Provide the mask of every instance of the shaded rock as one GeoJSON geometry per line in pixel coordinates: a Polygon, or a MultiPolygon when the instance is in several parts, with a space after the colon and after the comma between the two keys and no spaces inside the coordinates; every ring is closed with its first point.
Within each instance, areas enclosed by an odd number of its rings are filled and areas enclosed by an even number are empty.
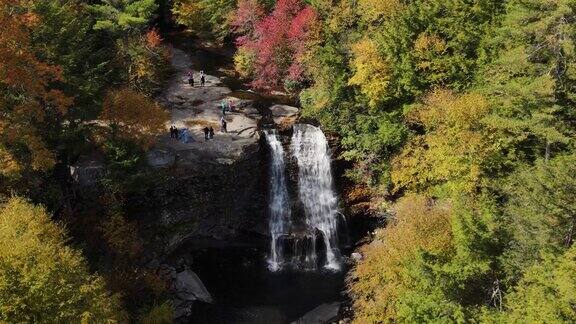
{"type": "Polygon", "coordinates": [[[146,160],[148,165],[154,168],[163,168],[172,166],[175,162],[176,158],[175,154],[169,150],[163,149],[152,149],[146,153],[146,160]]]}
{"type": "Polygon", "coordinates": [[[296,107],[286,105],[282,105],[278,104],[274,105],[269,108],[275,120],[275,121],[280,118],[291,117],[297,116],[300,110],[296,107]]]}
{"type": "Polygon", "coordinates": [[[78,184],[82,186],[90,186],[95,184],[101,179],[105,176],[106,172],[105,164],[101,158],[88,156],[81,156],[76,164],[70,166],[70,174],[74,181],[78,184]]]}
{"type": "Polygon", "coordinates": [[[164,264],[161,264],[157,270],[157,273],[159,277],[168,282],[172,282],[176,276],[176,270],[172,267],[168,265],[164,264]]]}
{"type": "Polygon", "coordinates": [[[340,308],[340,302],[334,302],[332,303],[328,303],[322,304],[312,310],[293,323],[294,324],[322,324],[327,323],[335,319],[338,315],[340,308]]]}

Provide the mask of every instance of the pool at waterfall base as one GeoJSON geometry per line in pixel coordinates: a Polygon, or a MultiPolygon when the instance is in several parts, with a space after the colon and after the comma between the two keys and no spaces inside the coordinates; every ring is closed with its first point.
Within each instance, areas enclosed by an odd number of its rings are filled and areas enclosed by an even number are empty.
{"type": "Polygon", "coordinates": [[[198,303],[194,305],[191,319],[189,323],[256,323],[277,324],[290,323],[298,319],[321,304],[344,301],[343,295],[345,270],[336,272],[327,270],[307,271],[298,271],[288,270],[272,272],[267,269],[267,252],[261,249],[251,248],[247,249],[243,248],[233,249],[198,250],[194,255],[192,270],[196,272],[212,295],[214,300],[214,304],[198,303]]]}

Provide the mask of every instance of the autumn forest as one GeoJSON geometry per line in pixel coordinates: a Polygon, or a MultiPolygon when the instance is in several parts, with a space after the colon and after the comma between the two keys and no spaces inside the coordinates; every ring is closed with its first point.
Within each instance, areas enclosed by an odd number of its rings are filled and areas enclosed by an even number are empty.
{"type": "MultiPolygon", "coordinates": [[[[196,306],[182,318],[160,264],[169,263],[177,248],[165,252],[172,225],[197,234],[204,227],[157,219],[163,210],[201,210],[206,219],[193,224],[215,221],[214,213],[236,215],[238,207],[223,207],[211,197],[229,194],[229,186],[243,187],[244,170],[253,168],[244,159],[229,163],[230,180],[214,167],[214,174],[177,165],[187,158],[177,154],[175,165],[157,170],[147,165],[150,152],[167,142],[168,128],[184,110],[173,105],[167,90],[179,77],[180,47],[192,57],[191,69],[206,70],[208,89],[218,80],[234,80],[233,92],[281,99],[298,109],[298,122],[312,124],[323,130],[330,142],[340,210],[350,224],[369,224],[345,247],[338,317],[327,323],[452,323],[572,323],[576,321],[576,27],[576,0],[0,0],[0,322],[15,323],[208,323],[193,316],[206,311],[196,306]],[[98,181],[82,186],[70,172],[88,158],[99,163],[98,181]],[[179,196],[173,181],[197,173],[186,185],[193,188],[187,196],[179,196]],[[217,63],[196,63],[201,45],[217,63]]],[[[245,228],[258,232],[258,213],[249,212],[246,220],[218,220],[230,228],[210,237],[240,238],[245,228]]],[[[247,136],[232,110],[228,128],[239,128],[236,135],[223,134],[218,123],[228,115],[223,102],[222,119],[187,121],[190,130],[215,125],[217,141],[226,136],[247,136]]],[[[251,141],[270,124],[288,135],[287,119],[266,121],[269,103],[254,105],[261,115],[251,141]]],[[[201,136],[196,145],[206,145],[205,155],[215,154],[220,143],[201,136]]],[[[266,201],[268,195],[232,199],[231,206],[242,200],[266,201]]],[[[189,108],[200,116],[203,96],[189,108]]],[[[194,255],[195,265],[205,260],[194,255]]]]}

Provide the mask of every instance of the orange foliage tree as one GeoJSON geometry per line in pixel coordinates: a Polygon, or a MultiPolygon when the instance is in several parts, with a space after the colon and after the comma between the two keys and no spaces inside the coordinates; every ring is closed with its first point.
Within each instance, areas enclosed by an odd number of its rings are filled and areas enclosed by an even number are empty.
{"type": "Polygon", "coordinates": [[[47,131],[57,129],[72,102],[72,98],[67,97],[60,91],[51,87],[61,80],[61,71],[59,67],[50,65],[42,62],[35,56],[30,40],[30,32],[39,22],[39,17],[27,11],[26,1],[18,0],[2,0],[0,4],[0,176],[15,178],[28,170],[45,171],[51,168],[55,162],[55,155],[44,140],[47,131]]]}
{"type": "Polygon", "coordinates": [[[160,134],[166,130],[165,124],[168,120],[168,112],[162,108],[159,104],[153,101],[144,95],[129,89],[122,89],[109,92],[104,101],[101,119],[110,126],[111,134],[114,137],[130,140],[140,145],[144,148],[150,147],[154,142],[156,135],[160,134]]]}

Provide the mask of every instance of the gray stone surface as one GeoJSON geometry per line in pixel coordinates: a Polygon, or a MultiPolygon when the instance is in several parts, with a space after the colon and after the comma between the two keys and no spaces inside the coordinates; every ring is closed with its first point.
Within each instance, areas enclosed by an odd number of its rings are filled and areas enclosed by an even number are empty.
{"type": "MultiPolygon", "coordinates": [[[[206,84],[203,88],[196,82],[196,86],[189,85],[187,81],[187,73],[191,66],[191,60],[187,53],[179,49],[175,49],[172,60],[172,64],[176,72],[158,99],[170,112],[170,121],[166,126],[167,130],[172,124],[180,129],[188,128],[192,139],[188,144],[170,138],[168,130],[159,140],[156,149],[166,151],[173,151],[178,156],[177,163],[187,164],[210,163],[230,164],[230,161],[242,159],[246,153],[258,148],[259,134],[257,130],[258,122],[261,117],[252,106],[252,101],[233,97],[229,88],[225,87],[217,76],[206,75],[206,84]],[[227,132],[221,131],[221,122],[222,112],[220,107],[223,100],[230,103],[235,108],[233,112],[227,112],[225,117],[227,124],[227,132]],[[213,138],[205,142],[203,127],[214,127],[215,133],[213,138]]],[[[199,71],[194,71],[195,80],[199,81],[199,71]]]]}
{"type": "Polygon", "coordinates": [[[175,162],[175,157],[176,159],[175,153],[170,150],[166,149],[152,149],[146,153],[146,160],[149,166],[156,168],[163,168],[172,166],[175,162]]]}
{"type": "Polygon", "coordinates": [[[285,105],[277,104],[270,107],[271,112],[274,117],[290,117],[298,115],[299,111],[300,110],[296,107],[285,105]]]}
{"type": "Polygon", "coordinates": [[[178,299],[182,300],[191,301],[202,301],[208,303],[212,303],[213,301],[212,297],[200,279],[193,271],[189,270],[184,270],[184,271],[177,273],[175,278],[174,285],[174,290],[178,299]]]}
{"type": "Polygon", "coordinates": [[[362,254],[358,252],[353,252],[351,255],[351,259],[352,259],[357,262],[361,261],[363,258],[362,254]]]}
{"type": "Polygon", "coordinates": [[[312,310],[299,319],[292,324],[321,324],[328,323],[335,319],[338,315],[340,308],[340,302],[334,302],[332,303],[328,303],[322,304],[312,310]]]}
{"type": "Polygon", "coordinates": [[[175,268],[165,264],[161,264],[157,270],[158,276],[167,282],[170,282],[170,291],[173,296],[172,301],[174,308],[174,312],[173,316],[175,320],[185,318],[190,316],[192,311],[192,307],[194,303],[200,301],[208,303],[212,303],[213,301],[212,297],[198,276],[193,271],[186,269],[180,272],[176,272],[175,268]]]}

